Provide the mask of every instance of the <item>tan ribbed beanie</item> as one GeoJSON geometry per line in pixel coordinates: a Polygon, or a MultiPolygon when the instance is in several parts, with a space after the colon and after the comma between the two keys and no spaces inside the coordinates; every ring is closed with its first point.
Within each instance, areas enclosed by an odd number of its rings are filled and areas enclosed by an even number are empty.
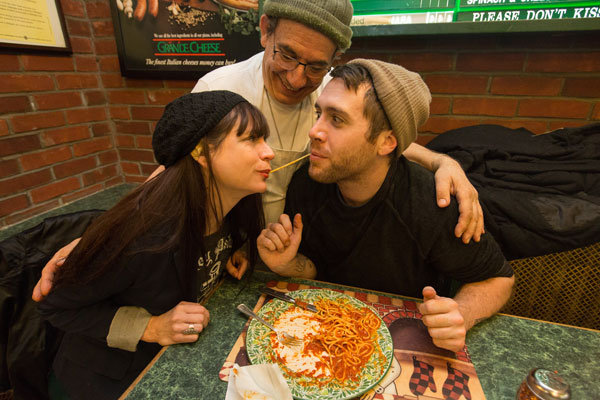
{"type": "Polygon", "coordinates": [[[429,106],[431,102],[431,95],[427,86],[418,74],[407,70],[399,65],[383,62],[378,60],[354,59],[348,63],[358,64],[364,67],[369,71],[377,97],[383,108],[390,123],[398,143],[395,154],[399,157],[402,153],[416,138],[418,128],[425,123],[429,116],[429,106]]]}

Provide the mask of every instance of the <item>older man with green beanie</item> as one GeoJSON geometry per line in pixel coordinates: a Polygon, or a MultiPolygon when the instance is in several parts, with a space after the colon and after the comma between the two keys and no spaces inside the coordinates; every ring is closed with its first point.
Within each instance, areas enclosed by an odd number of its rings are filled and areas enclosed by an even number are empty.
{"type": "Polygon", "coordinates": [[[418,165],[407,161],[402,152],[416,139],[418,129],[429,117],[430,92],[420,76],[397,65],[375,60],[357,59],[332,70],[330,80],[315,103],[317,121],[310,130],[311,148],[310,162],[295,173],[287,191],[285,213],[260,234],[257,242],[261,258],[271,270],[281,275],[323,280],[357,287],[415,297],[424,297],[420,311],[434,343],[439,347],[454,351],[462,350],[465,342],[466,331],[479,321],[497,312],[509,298],[514,280],[512,269],[489,233],[479,241],[465,245],[451,233],[459,211],[455,203],[441,210],[435,203],[434,175],[418,165]],[[457,294],[451,299],[453,281],[463,284],[457,294]]]}

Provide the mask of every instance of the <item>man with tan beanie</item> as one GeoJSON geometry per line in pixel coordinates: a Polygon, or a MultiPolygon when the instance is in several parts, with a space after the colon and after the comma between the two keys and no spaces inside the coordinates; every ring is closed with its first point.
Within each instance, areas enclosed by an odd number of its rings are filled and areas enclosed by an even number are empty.
{"type": "Polygon", "coordinates": [[[493,238],[488,234],[466,246],[452,234],[452,227],[458,215],[456,201],[443,210],[437,206],[433,174],[408,160],[401,154],[416,138],[417,128],[428,119],[431,94],[419,75],[396,65],[374,60],[356,59],[331,71],[332,78],[316,101],[317,121],[310,131],[311,147],[310,163],[296,172],[288,188],[285,211],[277,223],[271,224],[259,236],[258,245],[261,258],[271,270],[281,275],[310,278],[425,299],[420,310],[433,341],[439,347],[458,352],[464,346],[466,333],[473,325],[497,312],[509,298],[514,279],[512,270],[493,238]],[[450,299],[452,282],[463,284],[455,296],[450,299]]]}

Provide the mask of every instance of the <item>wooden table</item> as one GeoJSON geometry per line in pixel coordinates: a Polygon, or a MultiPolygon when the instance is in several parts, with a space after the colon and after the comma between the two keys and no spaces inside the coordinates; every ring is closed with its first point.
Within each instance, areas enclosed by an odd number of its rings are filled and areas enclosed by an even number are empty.
{"type": "MultiPolygon", "coordinates": [[[[600,331],[572,327],[500,314],[483,322],[469,331],[467,338],[467,346],[487,399],[514,399],[517,389],[530,369],[540,367],[558,371],[571,385],[573,399],[600,399],[600,331]]],[[[163,350],[126,393],[127,399],[224,399],[228,384],[220,380],[218,375],[223,363],[248,319],[234,308],[239,302],[254,306],[260,296],[258,289],[268,281],[283,279],[271,273],[256,271],[249,283],[242,283],[227,279],[206,304],[211,314],[211,321],[196,343],[171,346],[163,350]]],[[[322,287],[339,288],[343,287],[322,282],[290,279],[290,282],[322,287]]],[[[368,294],[374,292],[360,289],[368,294]]],[[[396,298],[401,296],[387,295],[396,298]]]]}

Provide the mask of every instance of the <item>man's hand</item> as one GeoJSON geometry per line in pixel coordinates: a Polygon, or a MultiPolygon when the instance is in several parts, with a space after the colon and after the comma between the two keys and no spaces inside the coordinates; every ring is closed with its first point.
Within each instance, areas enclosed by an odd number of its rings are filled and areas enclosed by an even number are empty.
{"type": "Polygon", "coordinates": [[[282,214],[277,223],[270,223],[265,230],[263,229],[257,240],[257,245],[260,257],[263,261],[272,271],[281,275],[286,275],[285,271],[287,264],[291,262],[296,256],[301,241],[303,225],[300,213],[294,216],[293,224],[288,215],[282,214]]]}
{"type": "Polygon", "coordinates": [[[231,276],[239,280],[242,278],[248,267],[248,260],[246,252],[241,249],[239,249],[233,253],[233,254],[228,260],[226,265],[226,269],[231,276]]]}
{"type": "Polygon", "coordinates": [[[37,302],[43,300],[45,296],[47,296],[52,287],[55,275],[58,268],[63,265],[67,257],[79,242],[81,238],[77,238],[62,248],[47,262],[42,271],[40,280],[37,283],[33,290],[32,299],[37,302]]]}
{"type": "Polygon", "coordinates": [[[165,313],[158,316],[152,316],[142,336],[141,340],[152,343],[158,343],[163,346],[179,343],[187,343],[196,341],[200,332],[206,327],[209,322],[210,316],[209,311],[204,307],[197,303],[182,301],[172,309],[165,313]],[[198,333],[192,334],[184,334],[183,332],[190,328],[193,324],[193,329],[198,333]]]}
{"type": "Polygon", "coordinates": [[[423,303],[418,305],[424,323],[436,346],[456,352],[464,349],[467,329],[465,325],[465,320],[459,309],[458,303],[454,299],[437,296],[435,289],[429,286],[423,288],[423,303]]]}
{"type": "Polygon", "coordinates": [[[484,232],[484,222],[482,209],[478,199],[478,192],[469,181],[459,163],[445,155],[440,155],[433,165],[435,176],[436,193],[437,201],[439,207],[447,207],[450,203],[450,195],[454,195],[457,200],[460,214],[458,222],[455,228],[455,237],[462,237],[462,241],[466,244],[470,242],[471,238],[477,242],[479,242],[481,236],[484,232]]]}

